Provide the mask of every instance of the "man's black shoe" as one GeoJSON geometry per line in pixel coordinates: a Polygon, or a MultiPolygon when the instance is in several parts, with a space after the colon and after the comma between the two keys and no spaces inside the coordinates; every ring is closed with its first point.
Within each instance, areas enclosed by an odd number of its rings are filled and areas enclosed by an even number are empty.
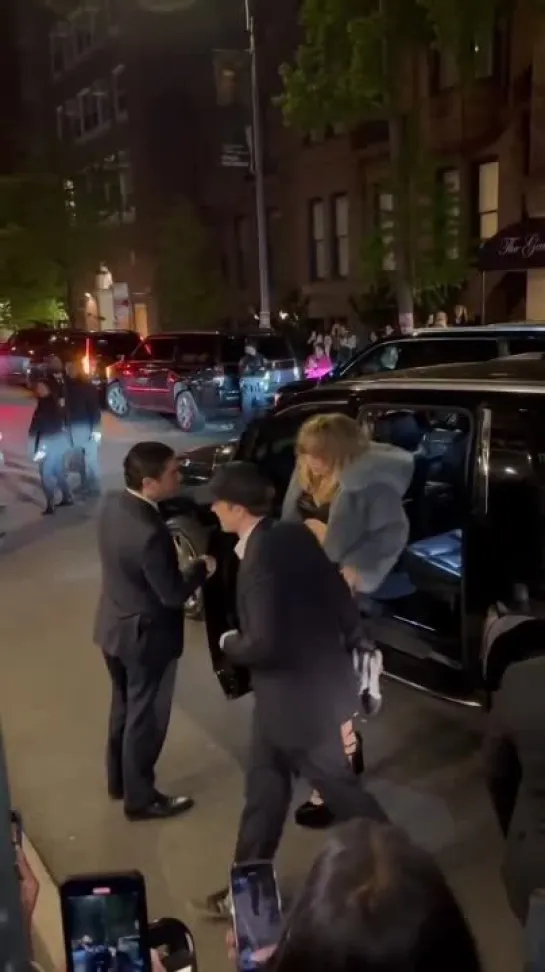
{"type": "Polygon", "coordinates": [[[122,789],[112,787],[108,787],[108,792],[109,798],[113,801],[119,801],[123,800],[124,795],[122,789]]]}
{"type": "Polygon", "coordinates": [[[157,794],[157,798],[148,806],[139,810],[135,810],[125,809],[125,815],[129,821],[159,820],[172,818],[181,815],[189,810],[194,806],[194,802],[192,798],[182,796],[176,797],[164,797],[157,794]]]}
{"type": "Polygon", "coordinates": [[[49,505],[42,511],[42,516],[49,516],[54,515],[55,511],[54,507],[50,505],[49,505]]]}

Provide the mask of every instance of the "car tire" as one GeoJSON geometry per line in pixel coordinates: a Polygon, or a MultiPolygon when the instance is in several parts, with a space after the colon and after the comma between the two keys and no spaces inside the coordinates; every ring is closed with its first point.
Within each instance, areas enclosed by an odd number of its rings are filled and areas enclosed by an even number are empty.
{"type": "Polygon", "coordinates": [[[127,418],[131,411],[131,407],[120,383],[116,381],[109,384],[105,394],[105,397],[108,410],[118,418],[127,418]]]}
{"type": "MultiPolygon", "coordinates": [[[[189,516],[174,517],[167,521],[167,525],[173,538],[178,558],[180,570],[186,569],[191,561],[207,552],[209,532],[195,519],[189,516]]],[[[184,608],[185,617],[194,621],[200,621],[203,617],[204,610],[202,589],[198,589],[185,603],[184,608]]]]}
{"type": "Polygon", "coordinates": [[[194,433],[202,430],[205,425],[205,421],[196,404],[192,394],[188,391],[182,391],[176,396],[175,403],[176,419],[179,426],[182,431],[188,433],[194,433]]]}

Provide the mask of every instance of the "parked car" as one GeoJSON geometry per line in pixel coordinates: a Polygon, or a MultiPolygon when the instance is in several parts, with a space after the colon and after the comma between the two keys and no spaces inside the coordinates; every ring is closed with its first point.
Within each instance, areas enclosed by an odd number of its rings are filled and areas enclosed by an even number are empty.
{"type": "Polygon", "coordinates": [[[26,386],[28,382],[28,373],[33,357],[42,347],[47,344],[55,332],[45,327],[30,327],[15,332],[4,342],[0,344],[0,381],[16,385],[26,386]]]}
{"type": "MultiPolygon", "coordinates": [[[[369,623],[372,633],[384,651],[387,671],[401,679],[452,700],[475,704],[484,701],[480,662],[481,633],[488,608],[499,599],[506,599],[518,583],[528,587],[533,611],[539,615],[545,612],[545,359],[530,355],[488,362],[417,369],[402,373],[325,385],[300,395],[294,402],[248,425],[232,455],[257,463],[275,485],[275,511],[278,515],[295,464],[294,443],[300,424],[313,414],[340,411],[370,423],[375,439],[409,449],[415,457],[415,473],[404,503],[410,523],[410,541],[396,570],[411,592],[390,602],[375,602],[369,623]]],[[[213,514],[194,505],[190,490],[165,507],[164,514],[181,536],[189,536],[196,552],[209,551],[218,556],[219,570],[203,591],[207,630],[211,659],[227,693],[236,694],[218,644],[222,632],[236,626],[235,584],[237,565],[233,539],[219,533],[213,514]]]]}
{"type": "Polygon", "coordinates": [[[107,403],[113,414],[122,417],[128,415],[131,408],[174,415],[181,429],[186,432],[198,431],[210,419],[240,412],[239,363],[243,356],[246,341],[250,336],[269,365],[262,378],[264,399],[271,405],[277,390],[302,373],[293,352],[286,339],[272,333],[258,333],[250,335],[234,335],[218,332],[182,332],[173,334],[156,334],[144,341],[132,357],[120,367],[116,368],[107,390],[107,403]]]}
{"type": "Polygon", "coordinates": [[[460,362],[486,361],[494,358],[531,351],[545,351],[545,326],[526,323],[492,325],[484,327],[454,327],[447,329],[417,329],[410,335],[390,338],[377,343],[356,354],[348,363],[336,369],[329,375],[321,379],[303,379],[286,385],[275,397],[275,406],[283,405],[296,394],[309,390],[317,385],[379,373],[386,373],[420,367],[460,362]]]}
{"type": "Polygon", "coordinates": [[[80,359],[85,373],[98,390],[102,403],[106,405],[106,392],[109,382],[109,375],[112,367],[130,357],[141,344],[140,336],[133,330],[112,329],[96,331],[88,331],[72,329],[63,329],[56,331],[52,331],[47,341],[42,343],[35,349],[27,368],[27,383],[47,371],[51,357],[55,356],[64,362],[69,359],[80,359]]]}

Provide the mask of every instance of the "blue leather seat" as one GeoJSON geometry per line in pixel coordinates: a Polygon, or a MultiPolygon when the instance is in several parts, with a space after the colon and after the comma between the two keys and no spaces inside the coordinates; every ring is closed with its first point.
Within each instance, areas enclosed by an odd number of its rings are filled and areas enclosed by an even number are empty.
{"type": "Polygon", "coordinates": [[[409,545],[406,552],[406,563],[411,575],[413,570],[421,569],[429,576],[435,577],[438,582],[457,583],[461,580],[462,572],[462,536],[460,528],[448,532],[421,540],[409,545]]]}

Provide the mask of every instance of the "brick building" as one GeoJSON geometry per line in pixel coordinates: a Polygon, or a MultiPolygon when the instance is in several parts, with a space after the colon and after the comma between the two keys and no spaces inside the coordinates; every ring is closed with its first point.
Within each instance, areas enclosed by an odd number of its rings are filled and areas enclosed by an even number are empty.
{"type": "MultiPolygon", "coordinates": [[[[25,95],[33,120],[31,130],[54,137],[80,168],[108,160],[119,189],[123,235],[103,258],[115,286],[113,292],[97,295],[103,306],[116,295],[118,319],[130,309],[132,322],[141,330],[159,326],[154,292],[153,240],[156,221],[178,195],[188,195],[210,227],[215,259],[223,271],[229,295],[224,316],[242,317],[258,306],[253,179],[245,170],[221,166],[225,114],[218,104],[213,50],[243,48],[243,1],[234,5],[217,0],[200,0],[184,13],[162,15],[143,12],[132,0],[87,0],[81,11],[66,21],[53,23],[33,0],[19,0],[25,53],[25,95]]],[[[368,123],[353,133],[331,132],[323,139],[304,139],[285,129],[271,98],[279,89],[278,65],[289,58],[297,45],[296,3],[255,0],[266,155],[266,181],[273,310],[280,311],[289,292],[298,291],[309,299],[311,316],[318,319],[351,318],[351,299],[364,289],[359,256],[361,240],[383,220],[392,201],[382,187],[388,154],[386,124],[368,123]]],[[[479,77],[469,93],[462,90],[451,58],[421,52],[408,67],[407,102],[419,105],[420,132],[437,163],[437,177],[458,192],[472,238],[487,237],[504,225],[545,210],[544,22],[531,18],[522,2],[509,22],[500,26],[481,47],[479,77]]],[[[525,274],[489,275],[486,297],[488,319],[545,318],[545,274],[535,270],[525,274]]],[[[470,275],[465,302],[477,314],[482,297],[477,273],[470,275]]],[[[97,268],[91,268],[81,291],[95,293],[97,268]]],[[[98,282],[111,282],[104,271],[98,282]]]]}

